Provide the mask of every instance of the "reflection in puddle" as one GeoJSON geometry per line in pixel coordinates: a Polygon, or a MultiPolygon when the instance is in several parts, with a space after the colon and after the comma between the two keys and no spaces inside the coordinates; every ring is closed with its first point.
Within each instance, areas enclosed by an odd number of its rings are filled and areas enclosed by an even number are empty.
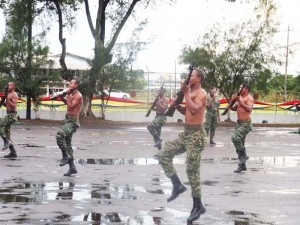
{"type": "MultiPolygon", "coordinates": [[[[156,159],[152,158],[121,158],[117,159],[80,159],[79,158],[78,163],[83,165],[86,164],[108,165],[153,165],[158,164],[158,161],[156,159]]],[[[185,163],[185,159],[181,158],[176,158],[178,159],[174,159],[174,164],[183,164],[185,163]]]]}
{"type": "Polygon", "coordinates": [[[111,199],[122,199],[133,200],[140,199],[138,193],[165,194],[161,189],[153,190],[146,190],[145,187],[130,184],[127,184],[116,186],[108,182],[102,185],[98,184],[76,184],[72,182],[49,182],[42,184],[20,184],[15,186],[0,188],[0,202],[4,203],[19,202],[34,203],[38,202],[39,203],[52,200],[75,200],[83,202],[92,199],[99,199],[98,204],[111,204],[111,199]]]}
{"type": "Polygon", "coordinates": [[[161,222],[162,218],[153,216],[154,217],[152,217],[148,215],[144,213],[146,212],[141,212],[142,215],[139,215],[134,217],[130,217],[120,213],[111,213],[103,214],[92,212],[89,213],[84,215],[78,216],[72,218],[71,221],[75,222],[86,221],[92,222],[92,224],[104,224],[117,223],[136,225],[141,224],[154,224],[148,222],[153,221],[155,225],[156,224],[161,224],[161,222]]]}
{"type": "Polygon", "coordinates": [[[126,220],[126,217],[121,214],[117,213],[111,213],[103,214],[92,212],[89,213],[84,215],[73,217],[70,221],[78,222],[82,221],[99,222],[98,224],[114,223],[118,223],[126,220]]]}
{"type": "MultiPolygon", "coordinates": [[[[99,183],[89,183],[61,182],[29,183],[22,180],[6,180],[0,188],[0,201],[2,204],[15,203],[26,203],[26,205],[31,205],[46,204],[52,201],[60,202],[74,200],[79,201],[74,204],[78,208],[85,208],[86,203],[90,202],[94,202],[99,205],[112,205],[120,200],[144,200],[143,193],[150,193],[154,195],[158,198],[162,195],[170,195],[171,188],[164,190],[162,187],[170,185],[170,181],[164,175],[161,179],[158,171],[151,180],[152,188],[147,188],[142,185],[128,184],[117,185],[109,181],[109,179],[103,180],[99,183]]],[[[104,214],[97,212],[90,212],[76,216],[62,213],[53,220],[45,220],[48,224],[54,223],[76,221],[87,221],[91,224],[105,224],[116,223],[137,225],[168,224],[178,225],[185,221],[188,213],[187,209],[178,211],[173,209],[158,206],[148,211],[141,211],[136,213],[135,216],[130,216],[117,212],[112,212],[104,214]],[[168,213],[167,217],[163,218],[153,215],[156,213],[168,213]]],[[[99,165],[155,165],[159,162],[152,158],[119,158],[115,159],[82,159],[78,160],[78,164],[93,164],[97,167],[99,165]]],[[[249,158],[251,163],[266,165],[272,165],[276,167],[299,167],[300,163],[300,157],[263,157],[261,158],[249,158]]],[[[236,211],[230,211],[226,214],[230,215],[230,224],[239,225],[262,224],[273,224],[260,221],[257,215],[236,211]]],[[[204,158],[203,162],[208,164],[223,163],[231,163],[237,159],[225,157],[220,159],[208,158],[204,158]]],[[[295,189],[275,190],[261,190],[261,192],[268,192],[278,194],[292,194],[296,195],[300,194],[300,189],[295,189]]],[[[24,213],[14,220],[15,223],[29,223],[34,224],[32,220],[30,221],[24,213]]],[[[212,179],[202,181],[202,185],[212,186],[216,186],[219,182],[212,179]]],[[[174,159],[174,164],[185,164],[185,159],[183,158],[174,159]]],[[[234,191],[225,193],[230,196],[240,195],[241,191],[234,191]]],[[[248,181],[235,180],[233,183],[243,184],[248,181]]],[[[207,219],[211,216],[208,214],[207,219]]],[[[43,222],[42,218],[39,222],[43,222]]]]}
{"type": "Polygon", "coordinates": [[[108,224],[112,223],[123,224],[137,225],[160,224],[168,224],[173,225],[171,224],[177,225],[182,224],[182,221],[180,223],[180,220],[185,220],[186,215],[187,214],[180,211],[167,208],[166,209],[162,208],[164,207],[153,210],[151,210],[151,212],[155,212],[164,211],[164,210],[169,213],[172,214],[169,218],[163,218],[156,216],[151,216],[145,211],[141,211],[137,213],[139,214],[133,217],[127,216],[121,213],[107,213],[107,214],[92,212],[78,216],[72,217],[70,221],[76,222],[87,221],[92,222],[92,224],[108,224]]]}
{"type": "MultiPolygon", "coordinates": [[[[157,159],[153,158],[117,158],[113,159],[80,159],[76,161],[82,165],[88,164],[103,165],[154,165],[158,164],[157,159]]],[[[283,166],[288,167],[300,167],[300,157],[286,156],[281,157],[250,157],[249,161],[253,163],[265,165],[283,166]]],[[[223,163],[229,163],[236,162],[237,158],[233,157],[234,158],[228,157],[224,157],[220,159],[210,158],[203,158],[201,162],[211,164],[222,162],[223,163]]],[[[174,158],[173,161],[174,164],[181,164],[181,165],[185,164],[185,158],[174,158]]]]}
{"type": "Polygon", "coordinates": [[[258,164],[266,164],[278,166],[293,167],[299,167],[300,165],[300,157],[296,157],[285,156],[281,157],[263,157],[256,159],[254,159],[255,162],[256,160],[258,164]]]}

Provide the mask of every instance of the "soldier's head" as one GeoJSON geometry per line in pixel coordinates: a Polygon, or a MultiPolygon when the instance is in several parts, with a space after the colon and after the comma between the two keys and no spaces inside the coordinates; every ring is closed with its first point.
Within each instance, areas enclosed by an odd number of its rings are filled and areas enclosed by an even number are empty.
{"type": "Polygon", "coordinates": [[[245,91],[245,92],[250,92],[250,87],[248,83],[244,83],[244,84],[240,85],[240,89],[239,90],[241,90],[243,88],[243,92],[245,91]],[[243,87],[244,87],[244,88],[243,87]]]}
{"type": "Polygon", "coordinates": [[[251,89],[248,83],[245,83],[244,86],[244,88],[248,90],[249,93],[251,89]]]}
{"type": "Polygon", "coordinates": [[[9,82],[8,83],[8,87],[7,85],[8,92],[10,92],[14,90],[15,88],[15,83],[11,81],[9,82]]]}
{"type": "Polygon", "coordinates": [[[191,76],[190,82],[190,86],[192,87],[196,85],[201,85],[201,84],[204,80],[204,72],[202,70],[198,69],[193,69],[191,76]]]}
{"type": "Polygon", "coordinates": [[[217,90],[214,86],[213,88],[210,88],[209,91],[210,96],[213,96],[217,94],[217,90]]]}
{"type": "Polygon", "coordinates": [[[199,69],[195,68],[197,69],[194,69],[196,72],[198,78],[200,78],[200,79],[201,84],[204,80],[205,76],[203,70],[199,69]]]}
{"type": "Polygon", "coordinates": [[[80,80],[78,78],[74,78],[70,81],[69,86],[70,89],[74,89],[78,88],[79,83],[80,85],[80,80]]]}

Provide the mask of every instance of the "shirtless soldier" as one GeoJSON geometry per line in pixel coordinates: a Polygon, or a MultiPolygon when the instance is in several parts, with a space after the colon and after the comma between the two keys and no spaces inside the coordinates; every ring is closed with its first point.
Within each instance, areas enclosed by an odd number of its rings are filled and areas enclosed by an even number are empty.
{"type": "Polygon", "coordinates": [[[217,90],[213,88],[209,90],[209,96],[207,97],[205,123],[205,129],[207,136],[208,134],[210,138],[210,142],[208,142],[212,145],[216,145],[216,144],[213,139],[215,134],[215,129],[216,131],[217,124],[220,120],[219,108],[220,104],[218,99],[216,95],[217,94],[217,90]]]}
{"type": "Polygon", "coordinates": [[[79,113],[81,109],[83,99],[81,94],[78,90],[78,86],[80,82],[79,80],[74,78],[69,82],[69,87],[66,91],[66,99],[63,97],[61,97],[63,101],[67,106],[67,111],[64,122],[60,129],[58,131],[56,136],[57,144],[61,150],[62,154],[62,158],[59,164],[61,166],[65,166],[63,165],[69,164],[69,171],[63,176],[70,176],[77,173],[77,170],[74,163],[73,151],[71,143],[73,135],[80,126],[79,119],[79,113]]]}
{"type": "Polygon", "coordinates": [[[11,135],[10,133],[11,125],[17,121],[17,111],[18,96],[16,92],[15,91],[15,83],[11,82],[8,82],[8,84],[7,95],[4,103],[3,104],[7,109],[7,114],[1,119],[0,120],[0,135],[2,138],[4,142],[4,146],[2,150],[10,149],[10,153],[9,154],[4,156],[4,158],[16,158],[17,156],[16,151],[13,144],[11,140],[11,135]]]}
{"type": "Polygon", "coordinates": [[[184,94],[186,105],[185,107],[178,105],[174,105],[177,110],[185,116],[185,122],[184,131],[179,134],[178,138],[173,141],[167,142],[163,150],[159,152],[158,159],[167,177],[171,179],[173,186],[172,195],[166,200],[169,202],[177,198],[179,195],[187,190],[185,186],[181,182],[172,163],[174,156],[186,152],[186,171],[191,187],[191,194],[193,198],[193,207],[190,215],[187,221],[190,223],[198,219],[206,210],[202,204],[201,199],[200,165],[201,153],[203,151],[206,139],[206,133],[204,127],[205,111],[207,96],[206,91],[200,87],[204,79],[204,72],[198,69],[194,69],[192,72],[190,81],[188,86],[183,82],[181,86],[181,90],[184,94]]]}
{"type": "Polygon", "coordinates": [[[163,125],[165,125],[167,118],[164,114],[168,106],[169,99],[165,96],[165,89],[163,89],[159,94],[157,97],[158,99],[154,108],[155,112],[156,110],[156,114],[155,118],[147,127],[148,130],[153,137],[155,143],[154,147],[157,147],[160,151],[162,146],[161,145],[162,139],[160,138],[163,125]]]}
{"type": "Polygon", "coordinates": [[[248,84],[244,84],[240,86],[240,90],[242,89],[240,96],[236,96],[233,98],[237,100],[236,102],[230,109],[237,112],[237,117],[238,119],[236,125],[235,130],[231,138],[234,145],[235,146],[239,161],[238,164],[238,168],[233,172],[238,173],[239,173],[247,170],[246,165],[246,160],[249,158],[246,153],[245,143],[246,135],[252,130],[251,115],[254,103],[253,97],[249,94],[250,90],[250,88],[248,84]]]}

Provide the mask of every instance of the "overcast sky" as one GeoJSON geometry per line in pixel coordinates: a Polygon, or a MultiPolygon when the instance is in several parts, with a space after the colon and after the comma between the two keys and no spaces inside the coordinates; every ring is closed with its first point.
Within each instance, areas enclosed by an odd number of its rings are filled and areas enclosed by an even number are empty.
{"type": "MultiPolygon", "coordinates": [[[[171,5],[164,4],[156,8],[156,10],[148,9],[144,12],[141,18],[148,16],[148,25],[143,32],[142,38],[147,41],[150,37],[154,41],[138,54],[139,55],[133,69],[140,69],[158,72],[168,72],[173,73],[175,70],[175,62],[177,62],[182,48],[186,45],[192,44],[196,42],[198,37],[211,27],[216,22],[229,24],[233,21],[238,21],[246,18],[251,12],[252,7],[250,3],[257,0],[238,0],[234,3],[230,3],[223,0],[177,0],[176,4],[171,5]]],[[[286,45],[287,41],[287,28],[290,27],[289,40],[289,44],[293,45],[295,49],[295,56],[289,55],[288,73],[300,72],[300,45],[294,43],[300,43],[300,24],[299,22],[300,0],[276,0],[278,3],[278,16],[281,22],[280,32],[276,38],[276,42],[281,45],[286,45]]],[[[84,9],[78,16],[78,29],[69,34],[65,33],[67,41],[67,52],[86,57],[92,57],[93,53],[92,51],[94,44],[86,21],[84,9]]],[[[60,53],[61,47],[57,37],[57,30],[54,26],[49,35],[49,43],[52,53],[60,53]]],[[[177,73],[187,70],[186,66],[176,64],[177,73]]],[[[3,17],[1,14],[0,20],[1,36],[4,32],[3,17]]],[[[122,32],[121,40],[126,38],[126,32],[122,32]]],[[[280,72],[284,72],[284,66],[280,72]]]]}

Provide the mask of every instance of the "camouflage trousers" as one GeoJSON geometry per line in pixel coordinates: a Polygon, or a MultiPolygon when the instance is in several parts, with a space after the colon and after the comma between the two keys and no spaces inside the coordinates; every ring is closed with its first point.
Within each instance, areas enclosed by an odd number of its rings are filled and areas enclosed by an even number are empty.
{"type": "Polygon", "coordinates": [[[170,177],[177,173],[173,165],[173,159],[175,156],[186,152],[186,171],[191,187],[192,192],[191,193],[192,197],[201,197],[201,188],[200,169],[201,153],[204,149],[206,133],[202,125],[185,125],[184,131],[178,135],[178,138],[173,141],[166,142],[165,146],[162,151],[158,152],[158,159],[167,177],[171,178],[170,177]]]}
{"type": "Polygon", "coordinates": [[[2,138],[6,138],[11,141],[11,135],[10,131],[11,129],[11,125],[15,123],[18,119],[17,118],[17,113],[9,113],[6,115],[1,119],[0,120],[0,135],[2,138]]]}
{"type": "Polygon", "coordinates": [[[147,128],[150,133],[154,138],[154,139],[156,138],[160,138],[161,134],[162,127],[166,124],[167,118],[165,115],[156,115],[155,119],[147,126],[147,128]]]}
{"type": "Polygon", "coordinates": [[[245,142],[246,136],[252,129],[252,125],[251,121],[240,121],[238,120],[233,134],[231,138],[232,141],[236,149],[237,153],[240,152],[246,152],[245,146],[245,142]]]}
{"type": "Polygon", "coordinates": [[[56,137],[57,144],[62,151],[66,151],[69,157],[73,159],[73,152],[72,145],[71,143],[73,134],[75,133],[80,126],[79,119],[77,118],[71,117],[67,113],[64,121],[63,124],[58,131],[56,137]]]}
{"type": "Polygon", "coordinates": [[[217,111],[207,111],[206,113],[205,130],[207,135],[210,135],[211,140],[214,137],[217,125],[218,120],[217,122],[218,115],[217,111]]]}

